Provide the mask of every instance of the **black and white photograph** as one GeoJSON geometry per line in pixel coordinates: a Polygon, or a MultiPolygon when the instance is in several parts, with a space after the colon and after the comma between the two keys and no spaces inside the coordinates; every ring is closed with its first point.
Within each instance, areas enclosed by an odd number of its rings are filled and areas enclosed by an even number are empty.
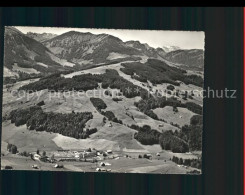
{"type": "Polygon", "coordinates": [[[201,31],[149,30],[83,28],[43,27],[28,26],[4,26],[4,47],[1,150],[1,169],[41,171],[103,172],[120,173],[169,174],[202,174],[203,99],[204,72],[205,32],[201,31]]]}

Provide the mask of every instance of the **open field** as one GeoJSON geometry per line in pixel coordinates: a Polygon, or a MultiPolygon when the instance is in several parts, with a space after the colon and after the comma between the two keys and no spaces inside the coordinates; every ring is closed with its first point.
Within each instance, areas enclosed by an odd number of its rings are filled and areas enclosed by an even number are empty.
{"type": "Polygon", "coordinates": [[[110,164],[106,169],[111,169],[111,172],[157,173],[164,174],[168,173],[183,174],[194,169],[189,167],[187,168],[178,166],[169,159],[175,156],[192,159],[197,157],[192,154],[179,154],[166,151],[162,151],[160,147],[156,145],[150,146],[144,146],[127,136],[131,134],[123,134],[123,130],[115,126],[114,131],[112,129],[107,133],[105,128],[93,135],[90,139],[80,140],[53,133],[31,131],[27,130],[25,124],[24,126],[16,127],[8,121],[3,123],[2,140],[1,154],[4,154],[1,158],[1,167],[3,170],[6,165],[12,166],[14,170],[38,170],[53,171],[51,170],[60,171],[80,171],[92,172],[96,171],[96,168],[104,168],[99,166],[99,163],[95,163],[74,161],[63,161],[62,164],[65,167],[60,169],[54,168],[54,164],[30,159],[30,157],[24,157],[17,154],[10,154],[6,149],[8,143],[15,143],[15,144],[20,152],[26,151],[34,153],[38,149],[41,151],[46,151],[48,156],[54,155],[60,158],[57,151],[62,150],[68,150],[63,152],[61,156],[65,156],[69,157],[73,156],[72,151],[78,151],[89,147],[101,150],[106,150],[110,149],[113,151],[113,155],[118,156],[118,158],[112,159],[104,159],[98,162],[106,162],[110,164]],[[144,159],[138,159],[138,156],[146,153],[152,154],[153,158],[152,160],[144,159]],[[31,165],[37,165],[39,169],[33,169],[31,165]],[[161,156],[154,156],[158,151],[161,156]],[[129,157],[125,157],[126,154],[129,157]]]}
{"type": "Polygon", "coordinates": [[[53,138],[57,136],[56,134],[52,133],[45,132],[29,131],[26,127],[26,125],[24,125],[17,127],[13,124],[10,123],[10,121],[7,121],[2,123],[2,146],[1,148],[2,152],[7,152],[6,147],[8,142],[9,143],[13,143],[17,146],[19,151],[21,152],[25,151],[29,152],[33,152],[37,150],[38,149],[48,151],[61,149],[61,148],[57,146],[53,140],[53,138]]]}
{"type": "MultiPolygon", "coordinates": [[[[87,162],[62,162],[64,168],[58,169],[54,168],[54,164],[38,161],[34,161],[28,157],[11,154],[7,151],[7,143],[14,143],[18,148],[19,152],[27,152],[46,151],[48,155],[57,154],[58,150],[78,151],[88,148],[94,148],[98,150],[111,150],[121,158],[117,159],[108,159],[105,161],[111,164],[108,168],[113,172],[156,173],[166,173],[184,174],[188,171],[194,170],[190,168],[181,167],[169,160],[174,156],[185,159],[197,159],[198,154],[173,153],[169,151],[162,151],[160,145],[143,145],[134,139],[134,135],[137,131],[127,127],[134,124],[139,126],[148,125],[160,132],[167,130],[180,130],[169,123],[173,122],[180,125],[189,124],[190,118],[195,114],[184,108],[178,108],[178,112],[174,113],[172,107],[168,106],[164,108],[158,108],[152,111],[157,114],[160,119],[164,119],[166,122],[155,120],[139,111],[134,102],[139,101],[141,97],[129,98],[121,96],[121,101],[117,102],[113,101],[111,96],[98,96],[104,101],[107,106],[106,111],[112,111],[117,118],[121,120],[123,124],[109,122],[103,123],[103,115],[96,110],[89,98],[95,95],[103,94],[104,89],[99,88],[95,90],[88,91],[89,96],[75,93],[73,96],[65,95],[61,93],[52,93],[47,90],[42,90],[26,96],[13,96],[13,91],[24,85],[39,79],[31,79],[13,84],[9,89],[4,86],[3,93],[3,115],[7,114],[14,108],[20,108],[32,106],[43,100],[45,104],[42,106],[43,112],[70,113],[73,111],[78,112],[91,112],[94,116],[86,124],[86,128],[96,128],[99,130],[86,139],[77,139],[61,135],[56,133],[31,131],[24,125],[17,127],[9,121],[2,122],[2,148],[1,153],[5,156],[2,156],[1,164],[2,170],[7,164],[18,170],[33,170],[32,165],[36,165],[42,170],[46,170],[89,171],[94,172],[99,167],[98,164],[87,162]],[[145,159],[138,159],[138,155],[150,154],[153,156],[159,152],[159,157],[155,157],[151,160],[145,159]],[[124,158],[125,154],[131,158],[124,158]]],[[[105,67],[100,67],[89,70],[95,74],[101,74],[107,69],[116,69],[121,76],[137,85],[147,89],[142,83],[133,79],[120,71],[121,66],[119,63],[105,67]]],[[[67,152],[64,156],[69,156],[67,152]]],[[[161,84],[165,87],[168,85],[161,84]]]]}
{"type": "Polygon", "coordinates": [[[24,68],[17,66],[19,65],[14,65],[13,67],[13,71],[17,71],[24,72],[29,74],[33,73],[36,74],[40,73],[40,72],[33,68],[24,68]]]}
{"type": "Polygon", "coordinates": [[[130,158],[122,157],[116,160],[114,159],[101,161],[109,164],[103,168],[98,163],[82,162],[71,161],[73,162],[62,162],[63,168],[55,168],[54,165],[56,164],[42,162],[42,161],[33,160],[28,157],[24,157],[16,155],[8,154],[10,155],[3,156],[1,162],[1,169],[3,170],[6,165],[12,166],[14,170],[29,170],[36,171],[40,170],[45,171],[64,171],[87,172],[96,172],[96,168],[108,170],[111,172],[124,173],[151,173],[156,174],[154,173],[161,174],[185,174],[189,171],[195,170],[194,168],[177,166],[176,164],[170,161],[160,160],[134,159],[130,158]],[[33,169],[32,166],[35,165],[39,168],[37,169],[33,169]]]}
{"type": "Polygon", "coordinates": [[[173,107],[167,106],[163,108],[157,108],[152,111],[161,119],[163,119],[169,123],[173,122],[171,123],[177,124],[182,127],[182,126],[191,124],[190,123],[190,120],[193,115],[195,115],[196,114],[192,112],[185,108],[177,107],[178,111],[179,112],[174,112],[173,109],[173,107]]]}

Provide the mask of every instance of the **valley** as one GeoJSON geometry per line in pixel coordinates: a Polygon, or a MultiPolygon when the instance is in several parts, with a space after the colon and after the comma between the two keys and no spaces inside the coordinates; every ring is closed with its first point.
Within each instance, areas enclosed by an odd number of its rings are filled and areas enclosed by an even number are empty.
{"type": "MultiPolygon", "coordinates": [[[[202,144],[202,112],[203,100],[199,93],[193,93],[194,89],[201,92],[203,83],[202,63],[196,68],[192,68],[196,62],[192,57],[192,65],[186,69],[186,64],[179,65],[177,60],[171,60],[175,57],[162,49],[155,49],[146,44],[135,41],[124,42],[116,37],[104,34],[97,35],[72,31],[60,35],[50,34],[28,34],[28,36],[11,27],[6,30],[7,35],[5,52],[15,53],[11,59],[9,53],[5,55],[2,116],[1,169],[5,169],[9,166],[16,170],[74,171],[89,172],[149,173],[160,174],[201,174],[202,144]],[[24,44],[26,48],[20,56],[19,46],[24,44]]],[[[187,51],[188,55],[197,54],[200,61],[201,51],[187,51]]],[[[186,53],[177,54],[183,57],[186,53]]],[[[185,63],[189,63],[186,59],[185,63]]]]}

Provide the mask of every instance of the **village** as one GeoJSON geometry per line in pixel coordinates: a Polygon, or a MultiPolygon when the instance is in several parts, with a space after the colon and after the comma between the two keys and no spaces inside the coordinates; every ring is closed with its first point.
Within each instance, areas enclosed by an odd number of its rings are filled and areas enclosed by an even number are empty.
{"type": "MultiPolygon", "coordinates": [[[[118,153],[119,152],[114,152],[111,150],[98,150],[89,148],[87,149],[78,151],[64,150],[59,150],[46,153],[45,151],[40,152],[42,151],[37,150],[36,152],[27,153],[25,152],[20,152],[22,153],[17,152],[15,155],[23,156],[31,159],[34,161],[32,166],[30,166],[34,169],[40,169],[40,168],[35,162],[51,163],[53,167],[58,169],[63,168],[64,168],[64,164],[66,164],[66,162],[83,162],[90,163],[96,165],[93,167],[96,167],[94,171],[101,172],[110,172],[113,170],[105,167],[110,167],[111,165],[112,164],[105,161],[110,160],[118,160],[121,158],[135,159],[137,157],[133,157],[127,154],[123,155],[118,153]]],[[[153,156],[152,154],[146,153],[145,154],[139,155],[138,156],[139,159],[143,158],[151,160],[153,156]]],[[[5,165],[4,170],[10,169],[14,169],[15,168],[9,165],[5,165]]],[[[155,157],[160,157],[160,153],[156,153],[155,157]]],[[[11,152],[10,149],[9,152],[11,152]]]]}
{"type": "Polygon", "coordinates": [[[82,150],[67,150],[45,151],[39,151],[27,153],[28,152],[18,152],[14,155],[10,149],[8,153],[0,155],[5,159],[9,159],[2,162],[9,162],[9,164],[5,163],[2,164],[2,170],[19,170],[20,167],[11,164],[11,158],[14,158],[16,160],[25,160],[26,163],[22,163],[26,170],[44,170],[49,171],[53,170],[60,171],[64,171],[95,172],[104,172],[125,173],[129,172],[144,173],[146,172],[151,173],[159,172],[159,170],[166,171],[166,167],[170,170],[174,169],[180,173],[185,173],[189,172],[194,173],[199,173],[199,170],[185,165],[172,162],[171,159],[167,159],[166,153],[162,152],[154,153],[132,152],[127,152],[107,150],[98,150],[94,148],[90,148],[82,150]]]}

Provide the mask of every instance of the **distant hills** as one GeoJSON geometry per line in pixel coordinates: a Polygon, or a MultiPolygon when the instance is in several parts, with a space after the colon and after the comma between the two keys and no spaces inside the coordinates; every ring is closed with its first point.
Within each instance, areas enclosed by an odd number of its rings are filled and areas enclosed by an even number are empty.
{"type": "Polygon", "coordinates": [[[135,55],[140,55],[141,53],[137,49],[129,47],[125,44],[118,38],[107,34],[102,34],[96,35],[89,33],[83,33],[74,31],[70,31],[46,41],[42,43],[56,55],[67,60],[77,63],[81,65],[88,64],[92,64],[103,63],[109,60],[108,58],[111,53],[115,53],[119,55],[119,57],[123,56],[128,57],[135,55]]]}
{"type": "Polygon", "coordinates": [[[204,68],[204,51],[200,49],[192,49],[190,50],[175,50],[168,53],[164,56],[168,61],[182,65],[181,67],[185,69],[198,70],[203,70],[204,68]]]}
{"type": "Polygon", "coordinates": [[[204,62],[204,51],[196,49],[190,50],[182,50],[177,47],[164,47],[155,49],[147,44],[140,43],[139,41],[130,41],[124,42],[120,39],[114,36],[106,34],[100,34],[96,35],[91,33],[85,33],[73,31],[70,31],[60,35],[57,35],[49,33],[35,33],[29,32],[25,34],[13,27],[6,27],[4,43],[5,48],[4,65],[10,70],[18,70],[18,66],[22,72],[27,68],[37,70],[33,72],[50,72],[62,70],[72,70],[73,67],[80,68],[93,66],[99,64],[111,63],[115,61],[137,61],[144,58],[144,59],[153,58],[160,60],[178,64],[178,66],[184,69],[203,70],[204,62]]]}
{"type": "Polygon", "coordinates": [[[34,72],[48,72],[53,71],[64,70],[64,66],[72,66],[75,64],[66,61],[66,60],[60,58],[55,55],[46,47],[41,43],[27,36],[15,28],[11,27],[5,27],[4,48],[4,66],[11,70],[18,70],[18,68],[22,69],[33,69],[38,70],[34,72]]]}
{"type": "Polygon", "coordinates": [[[163,46],[162,48],[166,53],[177,50],[180,50],[182,48],[175,46],[163,46]]]}
{"type": "Polygon", "coordinates": [[[138,50],[141,54],[142,56],[142,54],[149,57],[154,58],[158,58],[160,57],[161,59],[164,54],[165,56],[165,52],[164,50],[160,48],[156,49],[151,47],[147,44],[143,44],[138,41],[128,41],[124,43],[126,44],[126,45],[133,48],[138,50]]]}
{"type": "Polygon", "coordinates": [[[31,38],[36,40],[37,41],[41,42],[41,43],[48,40],[53,38],[57,36],[56,34],[48,33],[37,33],[29,32],[25,35],[31,38]]]}

